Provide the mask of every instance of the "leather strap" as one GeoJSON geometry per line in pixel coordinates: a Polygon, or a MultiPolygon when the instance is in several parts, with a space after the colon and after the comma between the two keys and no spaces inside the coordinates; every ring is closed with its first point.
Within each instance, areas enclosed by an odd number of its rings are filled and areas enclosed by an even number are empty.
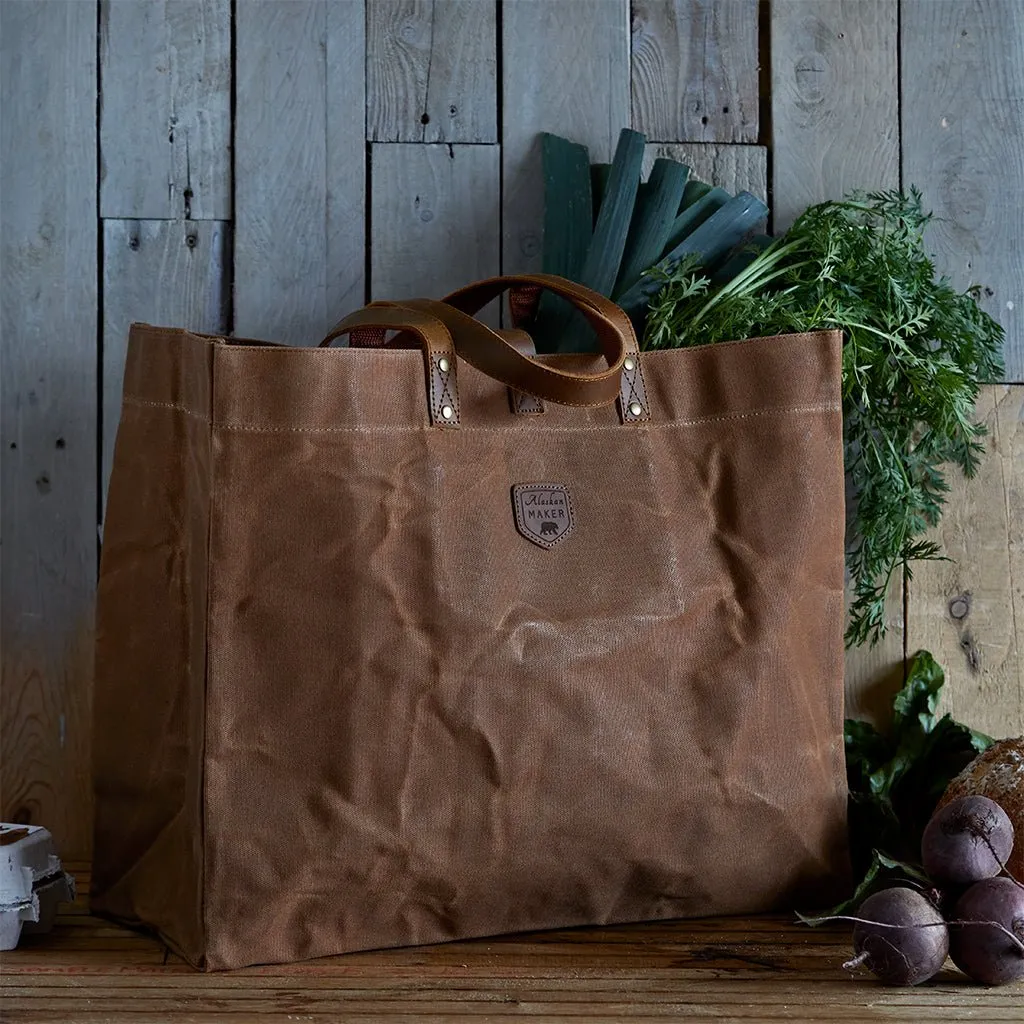
{"type": "Polygon", "coordinates": [[[421,341],[427,360],[432,422],[445,426],[458,426],[460,420],[454,352],[485,374],[519,392],[567,406],[601,407],[619,400],[621,417],[626,423],[650,419],[639,350],[629,317],[614,303],[594,291],[555,275],[538,274],[500,277],[482,281],[451,294],[446,300],[413,299],[400,302],[375,302],[346,318],[320,343],[327,346],[338,335],[355,331],[374,344],[383,343],[381,328],[414,333],[421,341]],[[510,287],[527,293],[544,287],[572,301],[594,327],[608,364],[607,370],[594,373],[572,372],[534,361],[507,337],[477,320],[471,315],[510,287]]]}
{"type": "MultiPolygon", "coordinates": [[[[513,412],[517,415],[538,415],[543,414],[545,410],[544,403],[541,399],[529,394],[510,388],[509,393],[510,404],[513,412]]],[[[499,334],[509,343],[513,345],[524,355],[531,358],[536,356],[536,348],[532,337],[524,330],[514,328],[499,330],[499,334]]]]}
{"type": "Polygon", "coordinates": [[[457,382],[457,362],[452,337],[443,322],[426,312],[398,306],[372,305],[356,311],[338,323],[320,343],[319,347],[327,347],[339,336],[356,332],[369,339],[373,345],[383,344],[385,330],[396,330],[412,334],[419,340],[424,354],[428,386],[431,423],[443,428],[458,428],[460,424],[460,405],[457,382]]]}
{"type": "MultiPolygon", "coordinates": [[[[632,346],[623,364],[623,371],[619,397],[620,411],[624,422],[637,422],[649,420],[650,416],[642,365],[638,352],[632,352],[632,346]]],[[[542,289],[539,284],[516,285],[509,289],[509,306],[513,324],[517,327],[528,325],[536,316],[542,289]]]]}
{"type": "MultiPolygon", "coordinates": [[[[593,407],[611,404],[619,397],[621,369],[628,350],[638,350],[630,319],[614,303],[589,289],[554,275],[537,274],[504,276],[478,282],[449,295],[442,301],[456,311],[448,314],[438,308],[432,311],[449,326],[460,354],[478,369],[516,389],[563,405],[593,407]],[[471,315],[509,288],[532,285],[549,289],[574,303],[593,326],[608,364],[608,370],[593,374],[574,373],[536,362],[522,355],[489,328],[479,331],[471,315]]],[[[408,305],[422,309],[424,300],[416,300],[408,305]]]]}
{"type": "MultiPolygon", "coordinates": [[[[349,348],[406,348],[418,346],[418,341],[407,332],[396,334],[390,341],[386,340],[386,329],[381,327],[356,327],[350,333],[349,348]]],[[[545,411],[543,400],[509,387],[508,391],[511,410],[518,415],[539,415],[545,411]]],[[[497,333],[506,341],[514,346],[523,354],[529,357],[536,356],[536,350],[533,340],[525,330],[514,328],[499,329],[497,333]]]]}
{"type": "MultiPolygon", "coordinates": [[[[599,342],[609,364],[609,371],[600,377],[609,377],[617,363],[623,372],[616,376],[620,413],[624,422],[641,422],[651,419],[638,343],[629,316],[615,303],[587,287],[555,275],[540,273],[499,277],[475,283],[446,297],[444,302],[466,312],[476,312],[504,290],[509,289],[513,321],[519,323],[535,311],[541,289],[547,289],[571,301],[594,327],[599,342]]],[[[564,404],[610,404],[604,401],[598,403],[573,402],[564,404]]],[[[451,322],[437,311],[437,315],[452,327],[451,322]]],[[[546,366],[556,375],[565,373],[546,366]]]]}

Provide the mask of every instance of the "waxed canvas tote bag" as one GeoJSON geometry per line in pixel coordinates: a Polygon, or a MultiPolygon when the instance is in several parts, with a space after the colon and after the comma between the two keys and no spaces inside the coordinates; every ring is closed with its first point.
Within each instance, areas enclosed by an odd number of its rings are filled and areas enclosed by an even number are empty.
{"type": "Polygon", "coordinates": [[[154,929],[190,962],[206,970],[540,928],[809,907],[847,884],[845,771],[842,735],[843,485],[839,332],[761,338],[676,351],[639,352],[628,318],[607,299],[562,279],[539,275],[483,281],[445,299],[374,304],[346,318],[326,340],[348,334],[350,347],[298,348],[133,325],[106,516],[98,599],[95,714],[96,823],[93,908],[154,929]],[[545,287],[572,301],[594,328],[602,354],[531,357],[524,331],[493,331],[471,315],[508,288],[518,317],[545,287]]]}

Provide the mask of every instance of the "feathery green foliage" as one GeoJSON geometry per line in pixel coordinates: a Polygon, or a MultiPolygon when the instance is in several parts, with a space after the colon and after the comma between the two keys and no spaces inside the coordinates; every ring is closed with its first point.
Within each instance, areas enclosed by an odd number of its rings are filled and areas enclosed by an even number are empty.
{"type": "Polygon", "coordinates": [[[849,646],[876,641],[884,632],[885,599],[892,577],[914,560],[940,557],[937,545],[921,536],[937,523],[948,487],[942,466],[956,463],[969,478],[975,472],[985,430],[973,417],[980,384],[1002,376],[1002,329],[976,302],[974,289],[960,294],[936,274],[922,244],[922,231],[931,216],[923,211],[920,192],[912,188],[909,195],[894,191],[860,194],[810,207],[787,231],[728,282],[716,287],[691,259],[659,272],[662,286],[649,307],[643,347],[657,349],[775,334],[838,328],[845,332],[842,387],[846,471],[851,491],[846,560],[853,593],[846,639],[849,646]]]}

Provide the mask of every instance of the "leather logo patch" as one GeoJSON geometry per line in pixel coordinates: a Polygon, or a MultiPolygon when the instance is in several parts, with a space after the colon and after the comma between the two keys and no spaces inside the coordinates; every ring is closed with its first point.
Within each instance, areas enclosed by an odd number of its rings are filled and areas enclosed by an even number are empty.
{"type": "Polygon", "coordinates": [[[521,535],[538,546],[549,549],[564,539],[573,530],[574,522],[571,498],[566,486],[558,484],[541,483],[514,485],[512,493],[516,526],[521,535]]]}

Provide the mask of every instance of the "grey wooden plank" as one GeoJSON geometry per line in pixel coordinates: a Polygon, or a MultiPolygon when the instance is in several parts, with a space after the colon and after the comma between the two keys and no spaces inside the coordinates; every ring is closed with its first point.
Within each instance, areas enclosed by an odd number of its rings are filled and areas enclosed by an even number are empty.
{"type": "MultiPolygon", "coordinates": [[[[806,207],[828,199],[837,199],[854,189],[898,188],[899,184],[899,123],[897,69],[897,4],[892,0],[831,0],[827,3],[808,3],[801,0],[773,0],[771,7],[771,86],[773,181],[773,228],[776,233],[786,230],[806,207]]],[[[903,586],[894,583],[887,605],[888,634],[876,645],[847,651],[845,669],[847,713],[874,716],[888,714],[891,694],[902,677],[904,654],[903,586]]]]}
{"type": "Polygon", "coordinates": [[[498,146],[461,145],[375,144],[372,149],[371,252],[371,290],[373,299],[439,297],[476,280],[500,273],[499,204],[500,159],[498,146]]]}
{"type": "Polygon", "coordinates": [[[947,673],[941,708],[970,726],[1000,738],[1024,733],[1024,637],[1020,625],[1024,620],[1024,386],[993,385],[981,389],[976,414],[987,426],[986,453],[976,476],[967,480],[958,469],[949,474],[950,491],[942,520],[931,535],[948,558],[918,564],[908,588],[908,650],[930,649],[947,673]]]}
{"type": "Polygon", "coordinates": [[[776,232],[786,229],[808,205],[841,197],[852,189],[896,188],[899,184],[899,127],[897,69],[897,4],[892,0],[830,0],[826,3],[809,3],[802,0],[773,0],[771,7],[771,93],[773,165],[773,225],[776,232]]]}
{"type": "Polygon", "coordinates": [[[676,160],[690,167],[692,177],[723,188],[732,194],[745,190],[766,201],[767,193],[767,148],[762,146],[746,145],[683,143],[649,143],[645,150],[642,174],[646,178],[655,160],[660,157],[676,160]]]}
{"type": "Polygon", "coordinates": [[[497,141],[496,50],[496,4],[477,0],[369,0],[367,7],[367,79],[368,137],[374,141],[412,142],[492,143],[497,141]]]}
{"type": "Polygon", "coordinates": [[[364,9],[361,0],[247,0],[236,7],[236,59],[237,93],[235,130],[234,333],[314,345],[338,318],[363,304],[365,281],[365,154],[364,9]]]}
{"type": "Polygon", "coordinates": [[[121,405],[122,385],[129,326],[134,320],[216,334],[225,334],[228,326],[230,231],[228,223],[217,221],[160,221],[106,220],[103,225],[103,316],[102,494],[104,505],[121,405]]]}
{"type": "Polygon", "coordinates": [[[0,379],[0,526],[4,539],[0,574],[0,616],[3,820],[36,822],[50,828],[65,859],[87,858],[91,847],[90,721],[93,599],[97,562],[96,475],[97,360],[96,5],[53,1],[45,3],[0,3],[0,160],[4,178],[0,196],[0,341],[3,370],[0,379]]]}
{"type": "Polygon", "coordinates": [[[1017,0],[988,0],[984,3],[942,3],[907,0],[902,4],[901,51],[903,114],[903,178],[923,190],[925,204],[937,214],[925,237],[936,257],[937,266],[961,289],[973,284],[981,285],[980,304],[1006,328],[1006,381],[1024,383],[1024,207],[1020,201],[1024,191],[1024,6],[1017,0]]]}
{"type": "Polygon", "coordinates": [[[228,219],[231,215],[230,133],[231,77],[231,0],[101,0],[101,216],[115,218],[167,218],[228,219]]]}
{"type": "Polygon", "coordinates": [[[632,13],[631,82],[633,127],[654,141],[755,142],[758,137],[759,94],[758,71],[758,0],[633,0],[632,13]]]}
{"type": "Polygon", "coordinates": [[[559,0],[506,0],[502,8],[502,28],[503,272],[533,272],[541,270],[543,227],[543,197],[539,137],[541,132],[552,132],[589,146],[591,162],[610,160],[621,129],[629,126],[630,110],[629,89],[628,10],[626,0],[574,0],[570,6],[559,0]]]}

